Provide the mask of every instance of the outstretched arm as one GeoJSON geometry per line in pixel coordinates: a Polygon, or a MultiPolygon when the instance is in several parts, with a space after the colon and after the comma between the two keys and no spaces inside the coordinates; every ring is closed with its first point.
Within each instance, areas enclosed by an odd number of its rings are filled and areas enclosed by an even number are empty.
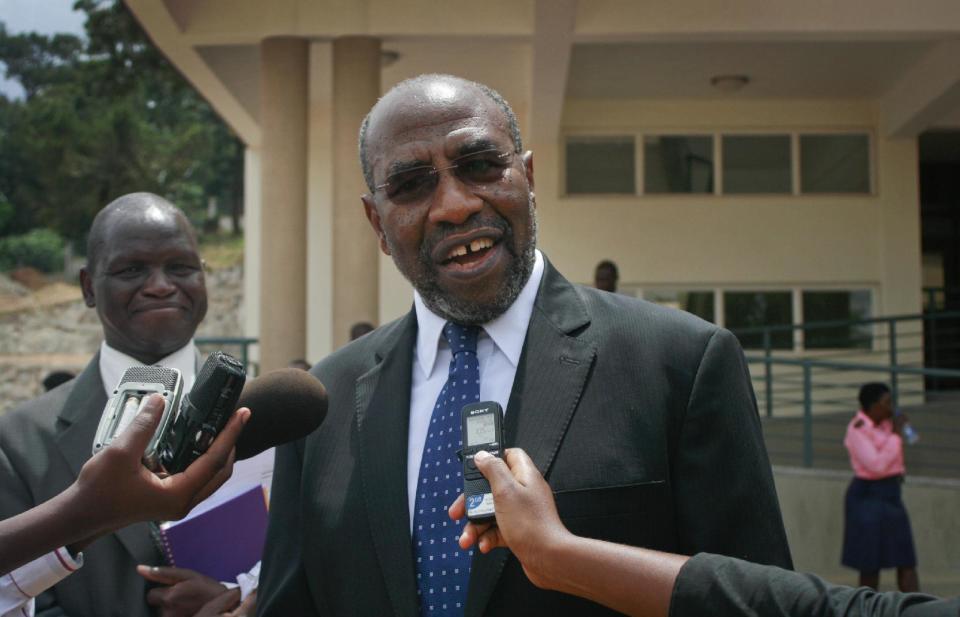
{"type": "MultiPolygon", "coordinates": [[[[805,616],[814,614],[835,617],[929,617],[960,614],[960,598],[942,599],[919,593],[884,592],[833,585],[812,574],[803,574],[720,555],[701,553],[692,558],[574,536],[563,525],[558,516],[550,488],[527,455],[521,449],[507,449],[505,462],[485,453],[475,456],[477,466],[491,484],[496,510],[496,524],[467,523],[459,543],[464,549],[477,543],[484,554],[497,547],[510,548],[533,583],[540,587],[584,597],[629,615],[651,617],[674,615],[710,615],[716,617],[805,616]]],[[[466,515],[462,494],[449,509],[450,518],[459,519],[466,515]]]]}
{"type": "Polygon", "coordinates": [[[163,407],[163,399],[154,394],[123,433],[110,445],[85,463],[76,481],[60,494],[28,511],[0,522],[0,575],[62,546],[78,549],[102,535],[135,522],[158,519],[173,520],[184,516],[198,503],[208,496],[230,476],[234,459],[233,446],[251,412],[245,408],[237,411],[208,450],[182,473],[160,478],[143,466],[141,457],[159,422],[163,407]]]}

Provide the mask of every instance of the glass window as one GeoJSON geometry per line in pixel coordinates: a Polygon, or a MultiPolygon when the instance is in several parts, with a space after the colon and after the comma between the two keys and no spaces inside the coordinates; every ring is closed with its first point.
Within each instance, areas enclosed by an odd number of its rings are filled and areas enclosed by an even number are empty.
{"type": "Polygon", "coordinates": [[[709,136],[647,136],[644,140],[644,185],[646,194],[678,193],[713,193],[713,138],[709,136]]]}
{"type": "Polygon", "coordinates": [[[856,135],[800,135],[800,159],[801,193],[870,193],[869,144],[868,136],[864,134],[856,135]]]}
{"type": "MultiPolygon", "coordinates": [[[[801,293],[805,324],[819,322],[861,320],[871,317],[871,295],[869,290],[839,291],[811,291],[805,290],[801,293]]],[[[859,325],[841,325],[818,328],[806,328],[804,335],[804,346],[808,349],[841,348],[868,349],[872,346],[871,326],[864,324],[859,325]]]]}
{"type": "Polygon", "coordinates": [[[566,193],[571,194],[636,194],[635,169],[635,143],[633,136],[572,136],[567,138],[566,147],[566,193]]]}
{"type": "Polygon", "coordinates": [[[714,297],[713,291],[650,290],[644,290],[644,298],[652,302],[691,313],[707,321],[715,322],[714,297]]]}
{"type": "MultiPolygon", "coordinates": [[[[762,349],[764,345],[763,331],[743,331],[748,329],[752,330],[765,326],[788,325],[793,323],[791,291],[736,291],[734,292],[725,292],[723,297],[724,307],[725,326],[735,334],[744,348],[753,349],[762,349]]],[[[793,333],[790,329],[771,330],[771,346],[775,349],[793,349],[793,333]]]]}
{"type": "Polygon", "coordinates": [[[742,136],[722,136],[722,172],[723,184],[722,189],[725,194],[774,193],[783,193],[788,194],[792,192],[790,143],[790,135],[742,135],[742,136]]]}

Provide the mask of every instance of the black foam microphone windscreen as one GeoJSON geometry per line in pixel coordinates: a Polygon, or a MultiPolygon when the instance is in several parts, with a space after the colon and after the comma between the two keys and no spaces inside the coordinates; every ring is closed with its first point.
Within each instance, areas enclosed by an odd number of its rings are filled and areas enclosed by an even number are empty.
{"type": "Polygon", "coordinates": [[[240,460],[252,457],[268,449],[309,435],[322,423],[327,411],[327,394],[324,386],[316,377],[300,369],[285,368],[272,371],[247,382],[238,400],[237,407],[249,407],[252,413],[236,444],[236,458],[240,460]]]}

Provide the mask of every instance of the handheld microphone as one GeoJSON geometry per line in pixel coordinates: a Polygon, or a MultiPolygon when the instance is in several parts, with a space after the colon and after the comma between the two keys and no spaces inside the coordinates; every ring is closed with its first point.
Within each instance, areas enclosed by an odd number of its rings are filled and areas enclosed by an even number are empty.
{"type": "Polygon", "coordinates": [[[114,438],[122,432],[141,409],[143,403],[150,394],[158,393],[164,398],[164,407],[159,424],[145,451],[143,459],[146,466],[155,470],[159,461],[159,451],[162,446],[161,441],[180,406],[183,381],[180,371],[176,369],[154,366],[139,366],[127,369],[109,398],[101,417],[93,444],[92,453],[95,454],[110,444],[114,438]]]}
{"type": "Polygon", "coordinates": [[[235,358],[218,350],[210,354],[198,374],[193,388],[184,398],[177,416],[164,437],[160,449],[160,461],[165,471],[171,474],[181,472],[198,457],[204,453],[225,425],[237,407],[237,402],[246,379],[245,367],[235,358]]]}
{"type": "Polygon", "coordinates": [[[252,413],[235,445],[237,461],[250,458],[272,447],[302,438],[314,431],[325,418],[328,402],[325,387],[316,377],[300,369],[285,368],[272,371],[248,382],[235,407],[249,407],[252,413]]]}

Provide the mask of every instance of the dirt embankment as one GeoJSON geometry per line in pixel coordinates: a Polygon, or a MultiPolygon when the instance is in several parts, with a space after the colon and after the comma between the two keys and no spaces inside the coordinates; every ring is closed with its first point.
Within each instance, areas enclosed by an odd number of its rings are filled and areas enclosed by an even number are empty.
{"type": "MultiPolygon", "coordinates": [[[[0,273],[0,414],[41,393],[43,377],[53,370],[67,370],[75,373],[83,369],[100,343],[102,336],[101,327],[94,310],[85,306],[79,286],[59,281],[49,282],[31,278],[28,286],[0,273]]],[[[243,285],[242,270],[240,264],[215,270],[207,274],[209,311],[197,334],[203,336],[242,336],[243,285]]]]}

